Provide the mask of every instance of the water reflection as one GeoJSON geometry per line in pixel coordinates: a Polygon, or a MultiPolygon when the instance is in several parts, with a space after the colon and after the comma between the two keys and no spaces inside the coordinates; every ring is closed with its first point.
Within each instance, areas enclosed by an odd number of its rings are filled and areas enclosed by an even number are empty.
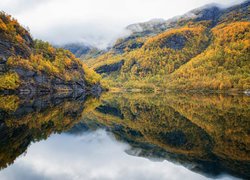
{"type": "Polygon", "coordinates": [[[63,177],[63,179],[107,179],[141,179],[144,173],[150,179],[179,179],[183,178],[200,179],[207,177],[218,178],[226,178],[225,174],[246,179],[250,177],[250,141],[249,137],[250,121],[250,97],[245,96],[188,94],[169,94],[107,93],[98,98],[90,97],[65,98],[57,97],[45,97],[37,99],[24,100],[14,96],[10,97],[4,96],[0,100],[8,102],[0,105],[0,129],[0,165],[2,169],[0,176],[7,178],[25,177],[23,179],[59,179],[63,177]],[[60,135],[52,135],[50,134],[66,132],[60,135]],[[9,166],[18,157],[19,157],[13,165],[9,166]],[[20,156],[23,152],[27,156],[20,156]],[[30,142],[35,142],[30,146],[30,142]],[[45,141],[39,140],[48,139],[45,141]]]}
{"type": "Polygon", "coordinates": [[[159,180],[172,179],[180,179],[184,177],[186,179],[195,180],[206,179],[198,174],[192,172],[181,166],[175,165],[167,161],[161,162],[156,162],[148,160],[144,158],[130,156],[124,152],[129,149],[128,145],[118,142],[103,130],[98,130],[90,133],[84,133],[78,136],[66,135],[54,135],[47,140],[38,143],[32,144],[28,150],[26,155],[17,159],[14,165],[4,170],[0,174],[0,179],[49,179],[53,180],[70,179],[105,179],[109,180],[114,179],[119,179],[123,180],[132,179],[155,179],[159,180]]]}

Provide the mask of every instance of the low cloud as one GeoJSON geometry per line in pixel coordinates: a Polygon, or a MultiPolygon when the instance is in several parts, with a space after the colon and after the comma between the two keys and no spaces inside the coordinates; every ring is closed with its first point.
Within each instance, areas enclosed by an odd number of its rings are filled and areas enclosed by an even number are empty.
{"type": "Polygon", "coordinates": [[[113,24],[107,22],[106,24],[100,23],[85,22],[79,23],[75,23],[69,22],[71,23],[63,24],[58,24],[51,27],[49,27],[45,30],[41,30],[39,37],[40,38],[44,40],[49,41],[54,44],[57,45],[65,44],[70,43],[82,43],[103,49],[111,45],[118,38],[129,34],[128,30],[127,32],[123,27],[116,26],[115,28],[113,24]],[[74,30],[71,29],[73,28],[74,30]]]}
{"type": "Polygon", "coordinates": [[[23,25],[31,30],[32,35],[36,38],[44,40],[61,45],[67,43],[81,42],[99,47],[100,48],[104,48],[111,44],[117,38],[126,34],[124,27],[130,24],[147,21],[156,18],[162,18],[167,19],[177,15],[181,15],[197,7],[210,3],[218,3],[227,6],[238,3],[243,2],[243,0],[216,0],[199,0],[201,1],[193,0],[188,1],[184,0],[168,1],[164,0],[85,0],[7,0],[0,0],[0,9],[12,15],[23,25]]]}

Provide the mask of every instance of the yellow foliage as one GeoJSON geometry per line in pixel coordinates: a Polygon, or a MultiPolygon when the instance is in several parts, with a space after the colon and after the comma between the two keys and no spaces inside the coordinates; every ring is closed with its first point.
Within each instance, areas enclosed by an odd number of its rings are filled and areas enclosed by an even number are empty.
{"type": "Polygon", "coordinates": [[[0,21],[0,29],[4,31],[8,30],[7,29],[7,26],[6,25],[2,20],[1,18],[0,21]]]}
{"type": "Polygon", "coordinates": [[[70,67],[72,62],[71,59],[67,58],[65,60],[65,65],[66,67],[70,67]]]}
{"type": "Polygon", "coordinates": [[[14,95],[1,95],[0,98],[0,109],[2,109],[6,111],[16,111],[16,110],[19,106],[19,100],[18,96],[14,95]]]}
{"type": "MultiPolygon", "coordinates": [[[[82,81],[87,80],[87,82],[97,84],[100,80],[100,76],[96,74],[93,70],[91,70],[86,67],[82,68],[82,62],[73,55],[70,51],[59,48],[54,48],[50,43],[39,40],[35,40],[33,41],[28,31],[23,28],[16,20],[12,18],[8,15],[3,12],[0,12],[0,25],[1,37],[5,41],[12,45],[8,50],[8,54],[13,54],[8,59],[7,64],[9,67],[9,69],[14,68],[21,68],[25,70],[30,70],[34,72],[38,72],[40,74],[45,74],[49,76],[61,78],[66,81],[82,81]]],[[[8,73],[0,76],[1,84],[0,89],[15,89],[19,86],[20,82],[18,75],[12,73],[8,73]]]]}
{"type": "Polygon", "coordinates": [[[0,75],[0,90],[9,89],[9,90],[13,90],[18,88],[20,84],[20,81],[19,76],[15,73],[7,73],[3,75],[0,75]]]}
{"type": "Polygon", "coordinates": [[[82,64],[82,67],[84,71],[85,75],[85,80],[90,84],[95,84],[99,82],[100,82],[101,76],[98,74],[92,69],[87,67],[88,66],[83,63],[82,64]]]}
{"type": "Polygon", "coordinates": [[[24,39],[18,34],[17,36],[16,34],[16,38],[19,44],[20,42],[20,44],[24,43],[24,39]]]}
{"type": "Polygon", "coordinates": [[[223,24],[216,27],[212,29],[213,35],[214,40],[207,50],[202,53],[189,61],[189,62],[180,68],[168,78],[169,80],[167,87],[174,89],[178,88],[181,89],[196,89],[219,90],[244,90],[249,89],[250,85],[250,56],[249,52],[250,46],[249,40],[250,34],[250,22],[236,22],[229,24],[223,24]]]}
{"type": "Polygon", "coordinates": [[[176,29],[172,29],[158,35],[148,39],[145,43],[145,46],[149,46],[150,44],[150,47],[158,45],[164,42],[165,39],[173,35],[183,35],[188,38],[196,36],[200,36],[200,35],[203,31],[204,33],[205,27],[201,25],[197,25],[199,26],[191,27],[185,26],[181,28],[176,29]]]}
{"type": "Polygon", "coordinates": [[[150,88],[152,84],[156,87],[152,89],[170,89],[193,90],[223,90],[242,91],[250,88],[250,56],[249,52],[250,48],[250,22],[236,22],[228,24],[221,24],[210,29],[209,22],[204,21],[203,23],[190,23],[183,27],[168,30],[153,37],[149,37],[141,48],[121,54],[114,54],[111,52],[104,54],[95,59],[91,59],[86,62],[94,69],[107,65],[119,62],[124,59],[124,64],[121,70],[104,75],[105,80],[112,81],[111,85],[122,88],[126,87],[143,89],[146,87],[150,88]],[[182,41],[187,41],[181,46],[175,49],[175,44],[182,41]]]}
{"type": "Polygon", "coordinates": [[[13,57],[9,58],[7,63],[12,66],[16,66],[16,67],[20,66],[26,69],[39,71],[43,71],[48,73],[51,74],[55,74],[53,75],[59,74],[59,70],[58,67],[54,66],[53,63],[48,60],[44,59],[41,55],[30,55],[32,56],[28,59],[23,59],[20,57],[13,57]]]}

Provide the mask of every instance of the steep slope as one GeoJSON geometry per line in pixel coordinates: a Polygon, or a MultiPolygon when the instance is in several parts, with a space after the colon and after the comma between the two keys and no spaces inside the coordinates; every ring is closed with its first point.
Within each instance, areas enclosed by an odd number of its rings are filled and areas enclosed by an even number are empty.
{"type": "Polygon", "coordinates": [[[86,63],[109,80],[109,84],[113,84],[114,86],[125,87],[148,88],[153,89],[158,88],[194,90],[235,90],[240,91],[250,89],[250,75],[249,32],[249,23],[250,19],[249,14],[250,0],[243,3],[226,9],[221,8],[217,5],[210,5],[193,10],[182,16],[165,21],[161,20],[131,25],[127,27],[133,32],[130,36],[118,40],[114,46],[106,53],[96,58],[88,59],[86,63]],[[195,67],[191,66],[195,62],[195,67]]]}
{"type": "Polygon", "coordinates": [[[242,89],[242,90],[250,88],[250,54],[249,56],[250,48],[250,22],[236,22],[225,25],[223,24],[212,29],[213,37],[213,41],[210,45],[205,51],[194,58],[177,70],[171,75],[169,80],[167,86],[172,88],[191,89],[198,89],[202,88],[211,89],[242,89]]]}
{"type": "Polygon", "coordinates": [[[92,70],[91,70],[79,60],[75,58],[73,54],[66,50],[52,47],[49,43],[43,42],[38,40],[34,41],[27,30],[20,26],[18,22],[2,11],[0,14],[0,82],[1,80],[0,89],[1,91],[10,90],[18,91],[23,93],[46,92],[65,91],[84,92],[92,90],[99,86],[99,76],[92,70]]]}

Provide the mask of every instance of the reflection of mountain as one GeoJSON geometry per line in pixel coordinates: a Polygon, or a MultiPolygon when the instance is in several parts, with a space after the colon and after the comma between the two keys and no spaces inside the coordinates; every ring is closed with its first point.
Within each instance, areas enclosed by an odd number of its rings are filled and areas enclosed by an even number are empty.
{"type": "Polygon", "coordinates": [[[136,94],[107,94],[102,96],[102,104],[86,116],[86,122],[94,121],[105,126],[114,133],[117,139],[127,142],[132,146],[132,150],[127,153],[152,158],[164,158],[182,164],[195,171],[200,172],[209,176],[217,176],[222,173],[228,173],[245,178],[249,177],[250,161],[250,151],[249,132],[250,126],[248,118],[250,117],[249,97],[236,96],[198,95],[178,94],[154,95],[150,94],[146,95],[136,94]]]}
{"type": "Polygon", "coordinates": [[[113,133],[117,140],[129,143],[132,148],[126,152],[132,155],[145,157],[151,159],[165,159],[185,166],[194,171],[210,176],[215,177],[223,173],[226,173],[243,178],[249,178],[250,160],[250,148],[249,133],[250,125],[249,121],[250,113],[250,106],[249,108],[250,97],[244,96],[216,95],[164,94],[113,93],[102,94],[101,99],[83,97],[73,98],[67,98],[60,96],[46,97],[35,99],[22,100],[15,96],[0,96],[0,102],[5,102],[0,104],[0,167],[3,168],[12,163],[20,155],[24,153],[31,142],[45,139],[53,133],[60,133],[64,131],[71,134],[79,134],[86,131],[94,130],[100,128],[104,128],[113,133]]]}
{"type": "Polygon", "coordinates": [[[84,96],[76,98],[70,97],[66,98],[66,99],[59,95],[58,96],[54,95],[53,97],[49,96],[36,99],[30,99],[21,101],[18,97],[14,96],[0,96],[0,102],[6,101],[6,104],[1,104],[0,109],[0,169],[4,168],[13,163],[15,159],[26,151],[31,142],[38,141],[48,138],[52,133],[60,133],[67,130],[71,129],[74,124],[78,123],[81,119],[84,113],[88,112],[92,108],[96,101],[94,98],[84,96]]]}

